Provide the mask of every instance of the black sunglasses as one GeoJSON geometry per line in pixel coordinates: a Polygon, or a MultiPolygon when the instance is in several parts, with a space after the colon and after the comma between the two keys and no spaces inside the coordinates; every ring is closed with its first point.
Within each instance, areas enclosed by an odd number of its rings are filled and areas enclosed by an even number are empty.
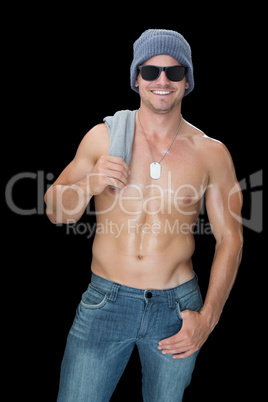
{"type": "Polygon", "coordinates": [[[162,71],[165,71],[166,77],[171,81],[177,82],[182,80],[184,78],[186,71],[186,67],[177,65],[174,66],[162,67],[151,65],[141,65],[137,67],[140,70],[142,78],[147,81],[154,81],[158,79],[162,71]]]}

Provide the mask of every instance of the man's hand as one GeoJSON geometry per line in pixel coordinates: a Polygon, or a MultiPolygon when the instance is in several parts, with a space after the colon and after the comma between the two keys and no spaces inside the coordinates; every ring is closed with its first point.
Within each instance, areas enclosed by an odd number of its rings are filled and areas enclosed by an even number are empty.
{"type": "Polygon", "coordinates": [[[130,172],[128,166],[122,158],[118,157],[106,156],[102,156],[98,161],[89,175],[89,185],[91,194],[96,195],[100,194],[109,185],[116,187],[120,189],[124,188],[127,184],[130,172]]]}
{"type": "Polygon", "coordinates": [[[159,342],[158,349],[162,350],[162,354],[173,354],[173,358],[178,359],[185,358],[190,356],[200,349],[207,339],[211,331],[209,327],[203,317],[201,312],[199,313],[194,311],[186,310],[181,312],[183,323],[181,330],[178,333],[171,337],[163,340],[159,342]]]}

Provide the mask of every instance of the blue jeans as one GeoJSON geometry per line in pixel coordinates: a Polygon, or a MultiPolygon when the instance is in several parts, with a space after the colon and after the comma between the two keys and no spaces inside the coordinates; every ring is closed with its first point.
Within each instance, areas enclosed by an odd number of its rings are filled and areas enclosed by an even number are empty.
{"type": "Polygon", "coordinates": [[[138,349],[142,368],[142,390],[144,402],[177,402],[182,401],[184,390],[190,383],[198,352],[188,358],[180,359],[173,359],[171,355],[163,355],[158,348],[158,342],[179,332],[182,326],[181,310],[188,310],[199,311],[202,307],[202,300],[196,275],[193,279],[173,289],[159,290],[144,290],[123,286],[92,274],[92,280],[77,309],[76,316],[68,336],[66,348],[62,364],[58,402],[108,402],[127,364],[135,345],[138,349]]]}

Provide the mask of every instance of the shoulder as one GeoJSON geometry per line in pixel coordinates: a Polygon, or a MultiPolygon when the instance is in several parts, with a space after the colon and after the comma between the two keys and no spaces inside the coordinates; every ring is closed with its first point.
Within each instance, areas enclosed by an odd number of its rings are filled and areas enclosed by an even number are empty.
{"type": "Polygon", "coordinates": [[[90,157],[91,159],[98,160],[101,155],[108,154],[109,144],[109,134],[106,125],[103,123],[95,126],[90,130],[86,133],[79,145],[77,152],[76,157],[90,157]]]}
{"type": "Polygon", "coordinates": [[[231,154],[225,144],[219,141],[209,137],[205,136],[203,139],[204,143],[204,158],[205,164],[207,171],[209,180],[209,184],[227,189],[233,187],[237,182],[236,174],[234,165],[231,154]]]}
{"type": "Polygon", "coordinates": [[[85,135],[80,144],[77,151],[77,156],[88,157],[98,160],[100,156],[109,154],[110,137],[111,133],[116,131],[124,126],[124,125],[135,124],[135,115],[136,111],[122,110],[117,112],[112,116],[108,116],[103,119],[104,123],[99,124],[95,126],[85,135]]]}
{"type": "Polygon", "coordinates": [[[192,142],[193,142],[201,157],[204,158],[207,163],[208,167],[212,166],[216,167],[223,164],[232,164],[232,159],[229,151],[225,144],[218,140],[209,136],[199,129],[187,122],[187,131],[188,135],[192,138],[192,142]]]}
{"type": "Polygon", "coordinates": [[[188,122],[186,122],[187,126],[186,132],[188,136],[190,136],[197,147],[201,149],[213,149],[221,151],[220,150],[225,148],[224,144],[222,142],[207,135],[201,130],[194,126],[188,122]]]}
{"type": "Polygon", "coordinates": [[[235,171],[233,161],[230,153],[226,145],[220,141],[207,135],[199,129],[188,123],[188,134],[191,138],[197,152],[197,157],[199,157],[202,164],[207,172],[210,182],[220,181],[221,180],[230,178],[232,181],[235,180],[235,171]]]}
{"type": "Polygon", "coordinates": [[[81,143],[84,142],[90,142],[94,141],[98,142],[100,140],[108,140],[109,138],[109,134],[106,125],[103,123],[102,123],[95,126],[86,133],[81,143]]]}
{"type": "Polygon", "coordinates": [[[232,157],[226,145],[220,141],[210,137],[204,134],[202,138],[202,147],[205,161],[210,178],[217,177],[231,176],[234,177],[235,175],[235,171],[233,162],[232,157]]]}

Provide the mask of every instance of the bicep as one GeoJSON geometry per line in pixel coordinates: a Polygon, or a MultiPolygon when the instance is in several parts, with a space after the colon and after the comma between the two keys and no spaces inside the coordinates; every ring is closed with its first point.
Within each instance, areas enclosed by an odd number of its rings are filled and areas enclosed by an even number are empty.
{"type": "Polygon", "coordinates": [[[209,185],[206,194],[206,208],[213,233],[217,242],[221,242],[224,237],[235,235],[241,231],[241,219],[242,195],[240,187],[237,180],[233,163],[230,155],[226,148],[223,145],[217,152],[217,154],[213,164],[211,164],[209,185]]]}
{"type": "Polygon", "coordinates": [[[74,158],[61,173],[57,179],[54,183],[54,185],[70,185],[75,183],[81,180],[86,176],[89,171],[90,173],[90,165],[87,160],[83,160],[74,158]]]}
{"type": "Polygon", "coordinates": [[[108,152],[109,140],[109,135],[106,128],[104,124],[99,124],[101,125],[96,126],[85,135],[80,144],[77,150],[76,154],[74,158],[61,173],[53,185],[61,184],[62,185],[70,185],[75,183],[81,180],[89,174],[93,168],[95,164],[101,155],[108,152]]]}

